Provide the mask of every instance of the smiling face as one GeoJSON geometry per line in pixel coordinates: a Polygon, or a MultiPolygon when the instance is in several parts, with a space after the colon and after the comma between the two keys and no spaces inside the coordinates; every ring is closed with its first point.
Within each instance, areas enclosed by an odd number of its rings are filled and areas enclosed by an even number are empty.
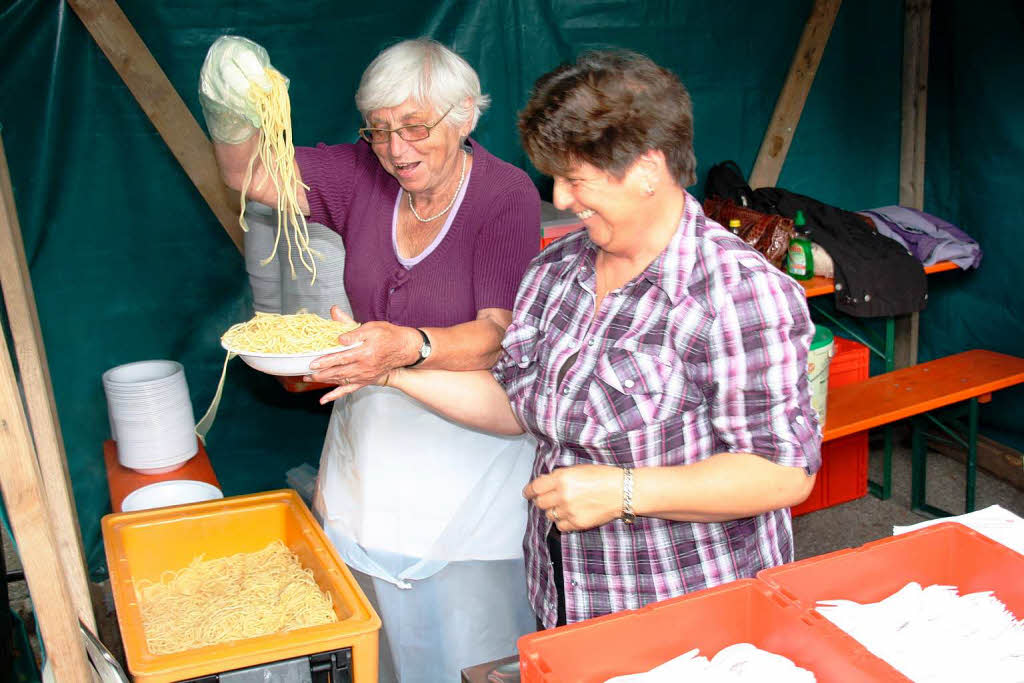
{"type": "Polygon", "coordinates": [[[558,209],[573,211],[582,220],[593,242],[606,251],[617,251],[633,240],[635,230],[642,225],[644,190],[645,186],[635,163],[620,179],[586,162],[574,166],[565,176],[554,176],[553,202],[558,209]]]}
{"type": "MultiPolygon", "coordinates": [[[[402,187],[413,195],[443,193],[458,182],[461,168],[460,140],[468,134],[468,124],[456,129],[446,120],[441,120],[431,131],[427,138],[412,142],[405,141],[396,133],[392,133],[388,142],[370,145],[385,170],[396,178],[402,187]]],[[[392,129],[411,124],[435,124],[445,112],[439,112],[410,98],[398,106],[371,111],[367,119],[367,127],[392,129]]]]}

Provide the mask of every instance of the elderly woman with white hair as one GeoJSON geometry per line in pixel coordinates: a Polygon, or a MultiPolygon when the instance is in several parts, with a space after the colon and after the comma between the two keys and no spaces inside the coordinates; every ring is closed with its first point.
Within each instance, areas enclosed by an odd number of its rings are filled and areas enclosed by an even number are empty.
{"type": "MultiPolygon", "coordinates": [[[[355,100],[365,122],[356,143],[296,149],[296,164],[305,185],[297,199],[306,216],[339,232],[346,250],[345,286],[359,329],[340,337],[340,343],[359,346],[321,359],[316,379],[339,385],[320,400],[332,401],[342,387],[371,385],[395,368],[411,367],[462,370],[488,369],[498,357],[520,279],[539,246],[540,199],[525,172],[499,160],[469,136],[488,103],[474,70],[459,56],[432,39],[402,41],[379,54],[364,72],[355,100]]],[[[349,566],[371,577],[399,681],[457,680],[461,668],[512,653],[518,636],[534,629],[526,594],[522,547],[527,505],[519,492],[528,480],[535,445],[529,437],[501,437],[458,426],[393,388],[371,386],[335,404],[322,455],[314,507],[332,541],[349,566]]],[[[266,87],[267,54],[260,46],[239,37],[223,37],[211,47],[201,74],[200,96],[225,183],[241,189],[256,142],[259,119],[244,103],[251,83],[266,87]]],[[[248,192],[250,198],[274,206],[277,191],[258,161],[248,192]]]]}

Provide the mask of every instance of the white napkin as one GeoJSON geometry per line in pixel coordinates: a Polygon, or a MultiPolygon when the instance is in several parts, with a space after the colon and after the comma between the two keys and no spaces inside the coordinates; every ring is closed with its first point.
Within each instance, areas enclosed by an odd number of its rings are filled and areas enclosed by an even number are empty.
{"type": "Polygon", "coordinates": [[[929,520],[916,524],[905,526],[893,526],[893,534],[897,535],[939,523],[950,522],[958,522],[1006,546],[1019,553],[1024,554],[1024,519],[998,505],[993,505],[986,508],[962,515],[929,520]]]}

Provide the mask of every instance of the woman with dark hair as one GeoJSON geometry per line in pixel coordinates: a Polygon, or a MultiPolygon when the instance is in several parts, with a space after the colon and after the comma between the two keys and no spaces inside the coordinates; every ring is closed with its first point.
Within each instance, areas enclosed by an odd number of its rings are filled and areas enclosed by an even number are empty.
{"type": "Polygon", "coordinates": [[[548,627],[631,608],[741,578],[794,559],[789,507],[807,498],[820,465],[820,428],[810,404],[806,367],[812,328],[801,288],[733,234],[708,219],[685,189],[695,177],[690,96],[676,77],[644,56],[627,52],[593,52],[538,79],[519,124],[524,146],[536,167],[554,177],[554,204],[577,214],[587,228],[554,243],[532,262],[519,289],[502,356],[490,373],[395,369],[380,379],[470,426],[505,434],[530,433],[539,441],[532,479],[523,492],[532,503],[525,539],[528,593],[539,622],[548,627]]]}

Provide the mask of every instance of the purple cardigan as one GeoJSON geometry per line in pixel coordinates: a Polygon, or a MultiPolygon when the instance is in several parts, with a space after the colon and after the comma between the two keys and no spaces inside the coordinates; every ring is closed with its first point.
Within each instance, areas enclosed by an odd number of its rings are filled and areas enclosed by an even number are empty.
{"type": "Polygon", "coordinates": [[[477,311],[486,308],[513,309],[516,291],[530,259],[538,253],[540,236],[540,196],[525,172],[493,156],[471,139],[474,163],[464,199],[446,236],[427,257],[408,270],[397,260],[392,241],[392,214],[400,187],[396,179],[385,171],[366,142],[296,149],[296,157],[307,191],[311,212],[310,220],[330,227],[341,235],[346,251],[344,283],[357,322],[384,320],[403,326],[446,327],[476,319],[477,311]]]}

